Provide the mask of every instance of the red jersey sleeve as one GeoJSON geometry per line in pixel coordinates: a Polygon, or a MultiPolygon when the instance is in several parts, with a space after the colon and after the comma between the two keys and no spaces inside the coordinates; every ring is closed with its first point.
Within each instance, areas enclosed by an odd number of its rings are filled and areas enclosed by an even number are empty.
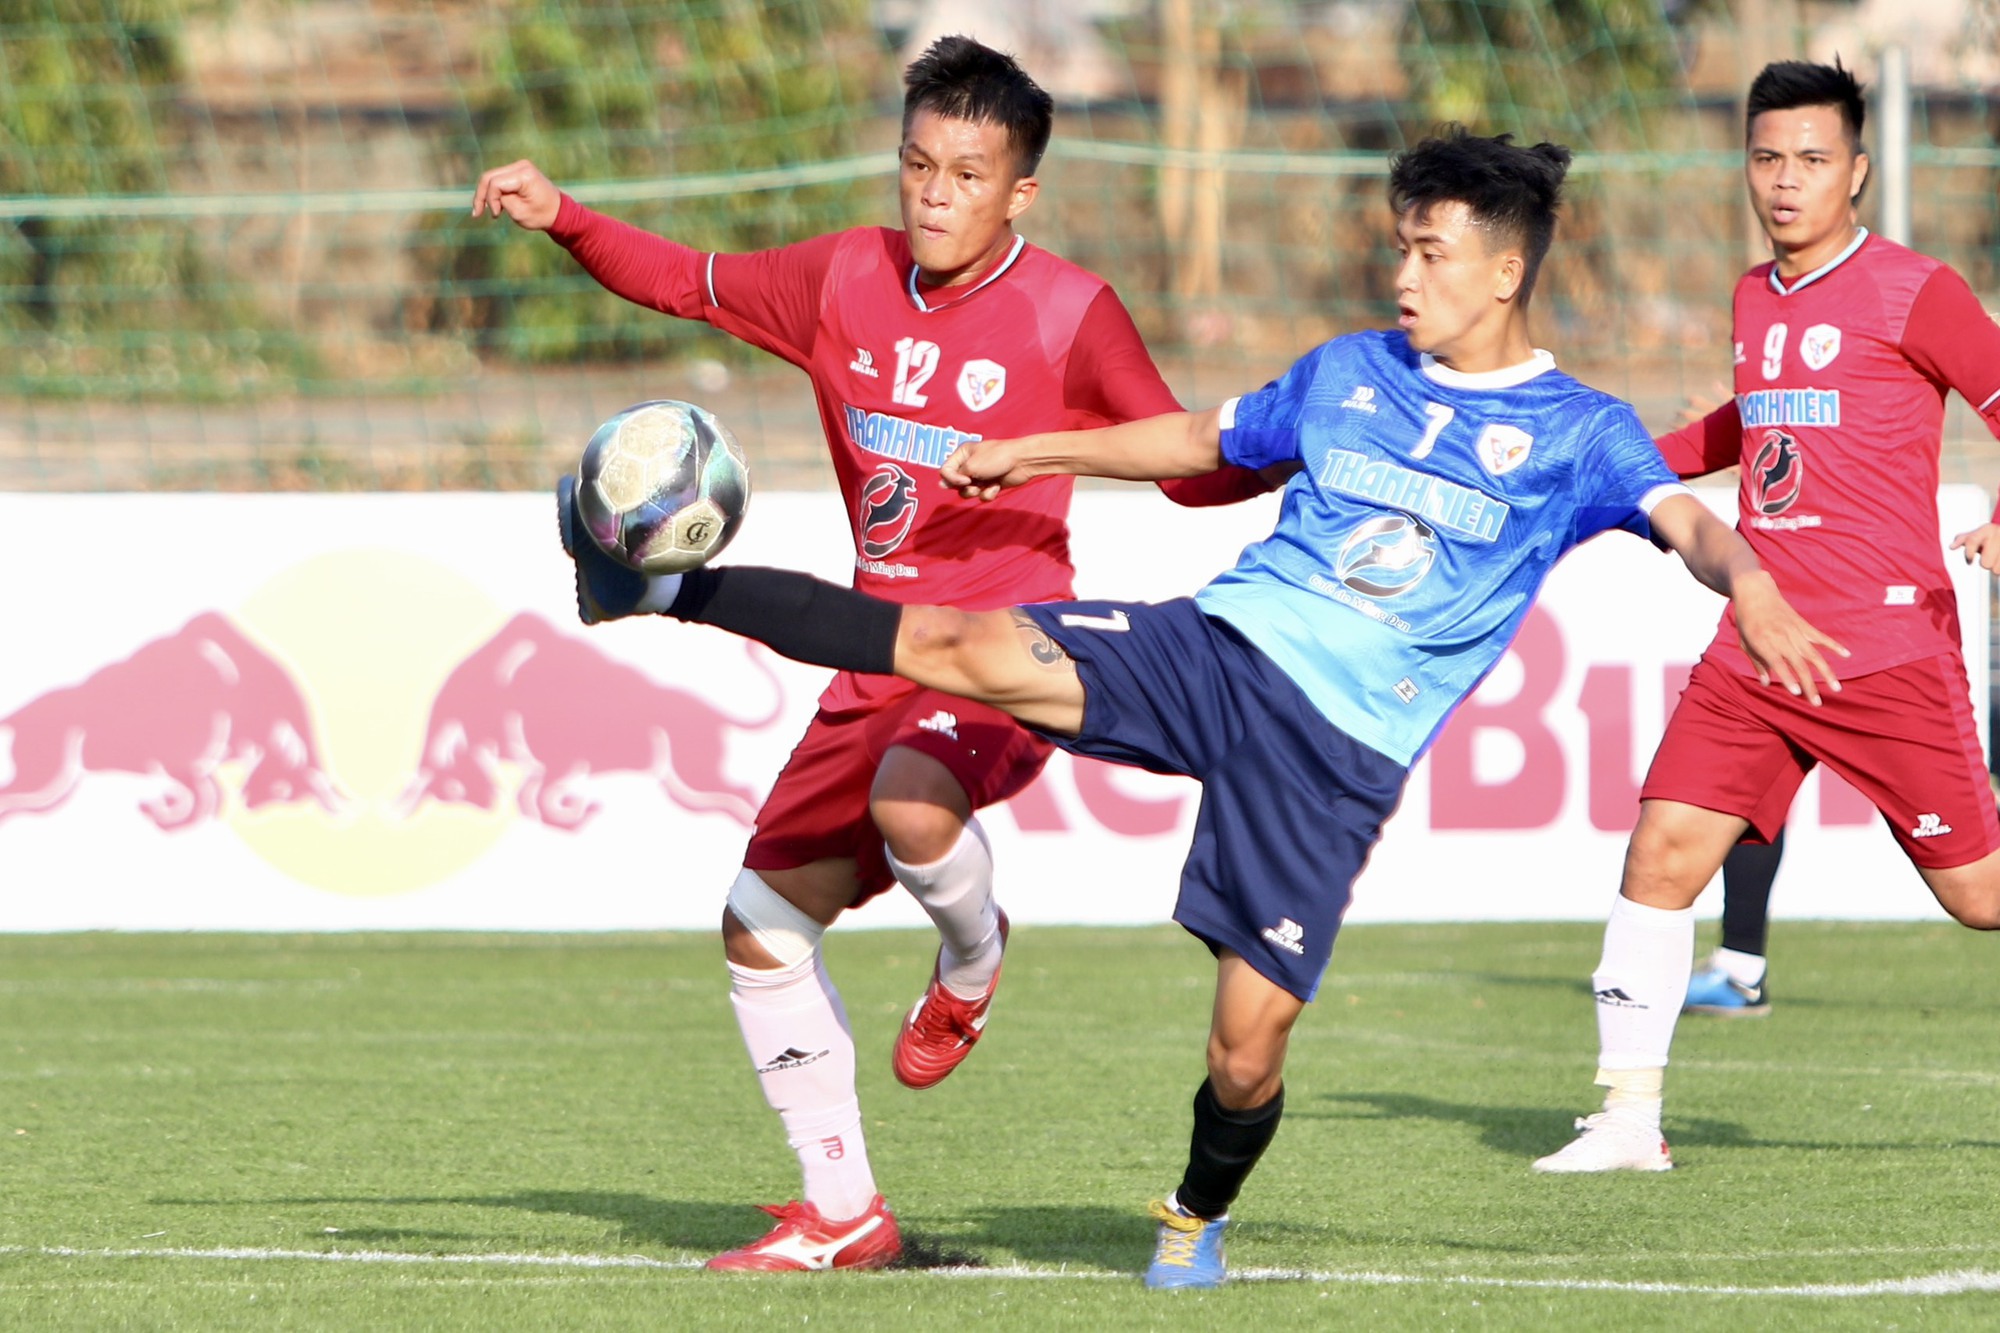
{"type": "MultiPolygon", "coordinates": [[[[1065,406],[1111,424],[1182,411],[1182,407],[1162,379],[1125,307],[1108,285],[1092,301],[1079,325],[1065,376],[1065,406]]],[[[1204,476],[1164,480],[1157,483],[1166,496],[1182,506],[1199,507],[1236,503],[1274,488],[1257,472],[1231,465],[1204,476]]]]}
{"type": "MultiPolygon", "coordinates": [[[[1933,382],[1956,391],[1976,409],[1990,432],[2000,439],[2000,330],[1960,275],[1942,264],[1926,281],[1911,306],[1900,346],[1914,367],[1933,382]]],[[[1994,521],[2000,523],[2000,507],[1996,507],[1994,521]]]]}
{"type": "Polygon", "coordinates": [[[741,254],[717,254],[712,257],[707,295],[710,307],[706,317],[712,325],[802,367],[808,367],[820,324],[820,310],[827,278],[845,233],[832,233],[780,248],[741,254]]]}
{"type": "Polygon", "coordinates": [[[1994,435],[2000,438],[2000,330],[1961,276],[1941,265],[1921,287],[1910,309],[1900,346],[1913,365],[1936,384],[1956,391],[1974,406],[1994,435]]]}
{"type": "Polygon", "coordinates": [[[1742,431],[1741,417],[1736,401],[1732,399],[1702,419],[1678,430],[1656,438],[1655,443],[1670,468],[1680,477],[1699,477],[1736,465],[1741,461],[1742,431]]]}
{"type": "Polygon", "coordinates": [[[716,328],[801,366],[810,358],[823,283],[839,241],[838,233],[772,250],[735,255],[707,254],[592,211],[565,194],[549,236],[567,249],[597,282],[624,299],[682,318],[705,320],[716,328]]]}
{"type": "Polygon", "coordinates": [[[548,228],[550,237],[565,248],[600,285],[631,302],[684,318],[702,318],[700,285],[705,256],[692,249],[591,210],[564,193],[555,222],[548,228]]]}

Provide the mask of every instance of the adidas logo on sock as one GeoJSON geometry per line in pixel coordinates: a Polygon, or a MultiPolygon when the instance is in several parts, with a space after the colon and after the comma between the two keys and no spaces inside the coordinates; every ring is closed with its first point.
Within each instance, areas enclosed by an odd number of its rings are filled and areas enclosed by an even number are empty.
{"type": "Polygon", "coordinates": [[[762,1074],[803,1067],[827,1055],[829,1051],[808,1052],[795,1047],[789,1047],[770,1061],[758,1067],[758,1073],[762,1074]]]}
{"type": "Polygon", "coordinates": [[[1616,1007],[1648,1008],[1648,1006],[1633,1000],[1631,996],[1620,988],[1609,987],[1595,992],[1595,999],[1598,1004],[1616,1007]]]}

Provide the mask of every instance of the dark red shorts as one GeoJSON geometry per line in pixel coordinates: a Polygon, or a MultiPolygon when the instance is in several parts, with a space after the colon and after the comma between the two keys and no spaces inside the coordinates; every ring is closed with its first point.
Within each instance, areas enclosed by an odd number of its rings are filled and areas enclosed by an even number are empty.
{"type": "Polygon", "coordinates": [[[1820,762],[1854,786],[1879,809],[1914,864],[1933,869],[1967,865],[2000,847],[2000,823],[1976,731],[1962,656],[1954,652],[1843,680],[1839,694],[1822,693],[1822,706],[1703,660],[1696,667],[1666,730],[1641,793],[1642,799],[1669,799],[1742,817],[1765,842],[1777,835],[1804,775],[1820,762]]]}
{"type": "Polygon", "coordinates": [[[1025,789],[1040,772],[1054,747],[996,708],[913,686],[865,711],[817,714],[791,755],[761,809],[743,863],[749,870],[785,870],[831,858],[853,858],[857,863],[857,905],[894,884],[881,836],[869,813],[869,796],[878,766],[891,746],[902,746],[932,756],[950,770],[976,810],[1003,801],[1025,789]]]}

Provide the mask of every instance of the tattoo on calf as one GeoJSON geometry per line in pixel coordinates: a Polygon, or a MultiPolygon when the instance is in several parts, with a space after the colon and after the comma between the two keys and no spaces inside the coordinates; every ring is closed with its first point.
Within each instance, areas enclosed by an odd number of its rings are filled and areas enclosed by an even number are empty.
{"type": "Polygon", "coordinates": [[[1014,622],[1030,655],[1038,665],[1049,667],[1062,667],[1069,663],[1069,656],[1059,643],[1052,639],[1034,619],[1021,609],[1016,608],[1011,612],[1014,622]]]}

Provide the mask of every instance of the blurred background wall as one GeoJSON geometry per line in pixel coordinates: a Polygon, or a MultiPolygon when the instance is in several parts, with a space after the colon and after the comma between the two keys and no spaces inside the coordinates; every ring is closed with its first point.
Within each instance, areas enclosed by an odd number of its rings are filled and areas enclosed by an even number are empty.
{"type": "MultiPolygon", "coordinates": [[[[1742,88],[1766,59],[1840,56],[1873,85],[1887,47],[1901,47],[1910,74],[1910,240],[1951,263],[2000,308],[2000,0],[1233,0],[683,0],[0,0],[0,490],[539,489],[568,465],[596,421],[643,397],[695,397],[722,412],[752,447],[765,488],[812,488],[830,481],[803,377],[756,352],[605,295],[552,243],[466,214],[477,172],[526,155],[591,205],[705,249],[751,249],[846,225],[893,223],[901,65],[935,34],[967,30],[1016,53],[1059,99],[1057,131],[1025,234],[1114,281],[1186,402],[1201,405],[1260,384],[1314,341],[1391,318],[1385,156],[1445,120],[1569,144],[1579,153],[1563,232],[1537,300],[1537,335],[1573,372],[1636,401],[1654,426],[1729,375],[1728,296],[1737,273],[1762,257],[1739,180],[1742,88]]],[[[2000,481],[2000,451],[1959,405],[1948,429],[1946,481],[2000,481]]],[[[1871,226],[1884,197],[1877,180],[1862,201],[1871,226]]],[[[1879,106],[1867,136],[1881,162],[1879,106]]]]}

